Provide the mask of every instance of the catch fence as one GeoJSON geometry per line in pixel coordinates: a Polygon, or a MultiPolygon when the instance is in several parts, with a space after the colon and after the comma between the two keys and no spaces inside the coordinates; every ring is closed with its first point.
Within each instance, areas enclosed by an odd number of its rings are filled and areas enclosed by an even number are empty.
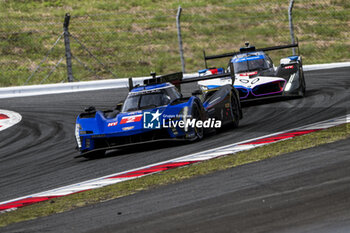
{"type": "MultiPolygon", "coordinates": [[[[69,35],[72,69],[72,77],[74,81],[146,76],[152,71],[160,74],[181,71],[182,67],[179,50],[178,33],[176,22],[177,8],[144,10],[138,8],[132,11],[119,10],[112,13],[81,15],[71,15],[69,26],[69,35]]],[[[195,72],[204,67],[203,50],[209,55],[231,52],[241,48],[246,40],[257,47],[262,47],[286,44],[291,42],[288,17],[289,1],[268,0],[256,2],[235,1],[229,4],[216,4],[191,7],[183,6],[180,20],[184,61],[186,72],[195,72]]],[[[65,15],[12,15],[0,15],[0,86],[64,82],[68,81],[66,52],[63,25],[65,15]]],[[[293,17],[294,33],[300,43],[300,51],[303,56],[304,64],[350,61],[350,3],[346,0],[295,0],[292,13],[293,17]]],[[[291,55],[293,51],[289,50],[270,52],[274,61],[277,65],[281,57],[291,55]]],[[[211,66],[227,66],[227,58],[209,62],[211,66]]]]}

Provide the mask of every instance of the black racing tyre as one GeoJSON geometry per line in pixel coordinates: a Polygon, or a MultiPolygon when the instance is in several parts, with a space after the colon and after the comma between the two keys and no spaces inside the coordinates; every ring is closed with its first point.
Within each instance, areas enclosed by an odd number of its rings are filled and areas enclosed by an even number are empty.
{"type": "Polygon", "coordinates": [[[234,93],[231,93],[231,104],[230,109],[231,113],[232,121],[233,128],[237,128],[239,124],[240,117],[240,113],[239,104],[237,97],[234,93]]]}
{"type": "Polygon", "coordinates": [[[299,91],[299,95],[300,97],[304,97],[305,95],[306,89],[306,85],[304,75],[302,71],[300,72],[301,74],[301,90],[299,91]]]}
{"type": "MultiPolygon", "coordinates": [[[[193,107],[192,108],[192,118],[196,119],[197,120],[203,120],[200,113],[200,108],[198,104],[199,103],[194,103],[193,107]]],[[[204,129],[203,127],[199,128],[195,125],[194,129],[195,135],[195,140],[201,140],[204,136],[204,129]]]]}

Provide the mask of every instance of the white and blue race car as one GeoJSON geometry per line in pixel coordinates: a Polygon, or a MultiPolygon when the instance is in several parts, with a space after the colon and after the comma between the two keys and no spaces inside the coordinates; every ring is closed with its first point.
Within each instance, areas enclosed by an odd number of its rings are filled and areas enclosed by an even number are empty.
{"type": "MultiPolygon", "coordinates": [[[[241,101],[255,100],[263,98],[281,96],[296,96],[303,97],[305,94],[305,80],[302,65],[302,60],[300,55],[289,56],[280,60],[280,64],[278,67],[274,66],[272,59],[264,52],[268,51],[296,47],[298,47],[298,44],[294,44],[257,49],[253,46],[249,46],[249,43],[246,43],[246,47],[241,48],[239,52],[228,53],[219,55],[209,56],[204,55],[205,63],[207,67],[207,60],[227,57],[231,57],[227,70],[220,68],[208,68],[199,71],[199,76],[214,74],[220,74],[230,72],[230,69],[234,69],[235,77],[234,86],[239,92],[241,101]]],[[[207,91],[214,90],[220,86],[228,84],[232,84],[232,80],[228,78],[223,78],[219,79],[215,79],[202,81],[197,82],[202,91],[207,91]]]]}

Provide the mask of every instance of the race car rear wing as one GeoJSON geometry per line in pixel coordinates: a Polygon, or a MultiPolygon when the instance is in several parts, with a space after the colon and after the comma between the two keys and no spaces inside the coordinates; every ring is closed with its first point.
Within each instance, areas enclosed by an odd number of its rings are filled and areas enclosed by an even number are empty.
{"type": "MultiPolygon", "coordinates": [[[[152,78],[144,80],[144,85],[158,84],[168,82],[172,84],[178,88],[180,91],[181,89],[181,84],[196,82],[204,80],[214,79],[219,78],[230,77],[232,80],[232,84],[234,84],[235,78],[234,68],[233,64],[230,64],[230,73],[217,74],[198,77],[189,78],[183,79],[183,73],[181,72],[174,73],[160,76],[156,76],[156,74],[155,73],[151,73],[152,78]]],[[[134,88],[132,78],[129,78],[129,91],[133,89],[134,88]]]]}
{"type": "Polygon", "coordinates": [[[269,47],[256,49],[255,46],[249,46],[249,42],[247,47],[240,48],[240,51],[215,55],[206,56],[205,50],[203,50],[204,60],[206,69],[208,69],[207,60],[217,59],[227,57],[232,57],[235,55],[249,52],[260,51],[264,51],[262,52],[268,51],[284,49],[289,48],[297,47],[298,49],[298,54],[300,54],[299,51],[299,44],[297,40],[297,43],[293,44],[284,45],[276,46],[269,47]]]}

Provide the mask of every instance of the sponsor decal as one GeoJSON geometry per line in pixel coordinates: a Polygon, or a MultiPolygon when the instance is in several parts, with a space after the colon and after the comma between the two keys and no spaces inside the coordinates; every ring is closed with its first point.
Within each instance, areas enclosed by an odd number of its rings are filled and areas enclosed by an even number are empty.
{"type": "Polygon", "coordinates": [[[202,120],[192,118],[192,116],[187,114],[188,109],[184,111],[184,114],[170,115],[164,115],[162,121],[160,120],[161,112],[160,114],[158,109],[155,113],[145,111],[144,114],[144,128],[147,129],[173,128],[178,128],[176,127],[183,128],[187,132],[189,127],[194,128],[220,128],[222,123],[220,120],[217,120],[213,118],[210,118],[204,121],[202,120]]]}
{"type": "Polygon", "coordinates": [[[138,122],[141,121],[142,115],[134,115],[132,116],[126,116],[121,119],[120,124],[130,123],[134,122],[138,122]]]}
{"type": "Polygon", "coordinates": [[[188,129],[189,127],[194,128],[220,128],[222,122],[219,120],[215,120],[214,118],[210,118],[204,121],[195,119],[190,119],[174,121],[170,120],[169,121],[165,121],[165,119],[163,119],[163,128],[174,128],[179,127],[181,128],[188,129]]]}
{"type": "Polygon", "coordinates": [[[121,129],[124,131],[130,130],[134,128],[134,126],[129,126],[131,127],[125,127],[121,129]]]}
{"type": "Polygon", "coordinates": [[[144,113],[144,120],[143,125],[145,129],[159,129],[161,128],[161,124],[160,119],[161,113],[159,113],[159,109],[156,109],[158,110],[154,113],[146,111],[144,113]]]}
{"type": "Polygon", "coordinates": [[[295,67],[292,65],[288,66],[283,67],[286,69],[293,69],[295,67]]]}
{"type": "Polygon", "coordinates": [[[110,122],[112,123],[108,123],[108,127],[110,127],[118,125],[118,122],[110,122]]]}
{"type": "Polygon", "coordinates": [[[250,76],[255,75],[259,72],[256,71],[252,72],[240,73],[239,76],[250,76]]]}

